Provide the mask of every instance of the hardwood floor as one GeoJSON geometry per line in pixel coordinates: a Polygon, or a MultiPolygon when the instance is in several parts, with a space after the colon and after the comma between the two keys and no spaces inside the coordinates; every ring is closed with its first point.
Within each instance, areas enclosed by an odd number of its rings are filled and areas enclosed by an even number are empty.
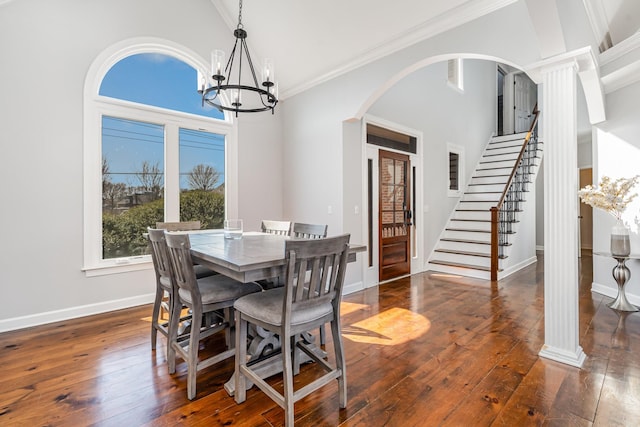
{"type": "MultiPolygon", "coordinates": [[[[637,426],[640,418],[640,313],[620,315],[605,305],[610,299],[591,292],[591,257],[583,257],[580,288],[580,343],[588,357],[582,370],[537,357],[543,343],[543,260],[491,287],[488,282],[433,273],[420,274],[344,297],[342,310],[344,342],[347,360],[348,408],[338,409],[337,387],[334,383],[296,403],[296,424],[302,426],[520,426],[537,425],[560,426],[637,426]]],[[[196,400],[186,400],[186,365],[180,360],[176,375],[168,375],[161,337],[156,352],[150,351],[150,305],[96,316],[0,334],[0,426],[141,426],[205,425],[282,426],[284,412],[255,387],[248,391],[247,401],[239,406],[221,387],[234,371],[232,359],[204,370],[199,373],[196,400]]],[[[313,364],[305,365],[297,380],[311,378],[319,372],[313,364]]],[[[222,340],[212,340],[206,347],[222,345],[222,340]]]]}

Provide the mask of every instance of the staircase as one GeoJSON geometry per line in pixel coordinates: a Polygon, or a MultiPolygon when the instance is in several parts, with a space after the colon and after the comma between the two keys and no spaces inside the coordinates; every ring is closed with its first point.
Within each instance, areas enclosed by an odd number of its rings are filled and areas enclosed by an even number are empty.
{"type": "Polygon", "coordinates": [[[506,259],[518,225],[518,212],[522,212],[522,203],[526,202],[529,184],[535,178],[541,155],[541,143],[537,143],[537,135],[532,134],[535,139],[520,156],[528,134],[526,133],[495,137],[488,144],[463,195],[447,223],[429,260],[429,270],[491,280],[492,209],[504,200],[499,212],[498,228],[496,243],[497,269],[499,274],[506,259]],[[510,184],[509,191],[505,192],[505,187],[510,184]]]}

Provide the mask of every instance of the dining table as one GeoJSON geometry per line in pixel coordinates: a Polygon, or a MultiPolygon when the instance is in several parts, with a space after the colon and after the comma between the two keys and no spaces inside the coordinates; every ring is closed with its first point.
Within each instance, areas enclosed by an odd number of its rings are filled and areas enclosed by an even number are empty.
{"type": "MultiPolygon", "coordinates": [[[[285,249],[286,241],[295,238],[287,236],[257,232],[244,232],[240,238],[234,239],[225,238],[223,230],[197,230],[188,232],[190,239],[192,260],[196,263],[241,282],[245,283],[284,277],[286,268],[285,249]]],[[[260,328],[254,328],[247,352],[250,357],[249,364],[255,363],[254,371],[263,378],[267,378],[282,371],[282,364],[280,358],[271,356],[277,355],[280,349],[279,337],[260,328]]],[[[348,262],[355,262],[357,253],[366,251],[366,246],[359,244],[349,244],[348,262]]],[[[226,391],[232,396],[235,391],[235,382],[233,376],[224,386],[226,391]]],[[[308,333],[302,338],[312,343],[314,338],[308,333]]],[[[322,349],[316,346],[318,353],[324,353],[322,349]]],[[[251,387],[251,383],[247,380],[247,389],[251,387]]]]}

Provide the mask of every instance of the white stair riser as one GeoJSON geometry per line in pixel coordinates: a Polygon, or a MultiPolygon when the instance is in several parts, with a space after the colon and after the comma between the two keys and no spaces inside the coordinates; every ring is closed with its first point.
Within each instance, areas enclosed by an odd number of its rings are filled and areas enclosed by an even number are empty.
{"type": "Polygon", "coordinates": [[[492,176],[478,177],[474,176],[470,181],[470,184],[490,184],[499,183],[504,189],[504,186],[508,180],[509,176],[505,175],[506,176],[492,176]]]}
{"type": "Polygon", "coordinates": [[[491,216],[490,211],[483,211],[479,212],[473,211],[457,211],[453,214],[455,219],[462,219],[485,220],[490,220],[491,216]]]}
{"type": "Polygon", "coordinates": [[[448,262],[458,263],[481,267],[490,267],[490,258],[487,258],[475,256],[471,256],[462,254],[455,254],[439,252],[435,252],[433,259],[448,262]]]}
{"type": "Polygon", "coordinates": [[[450,274],[463,276],[476,278],[486,280],[490,280],[490,272],[483,271],[479,270],[474,270],[449,266],[434,264],[429,264],[428,269],[432,271],[445,273],[450,274]]]}
{"type": "Polygon", "coordinates": [[[511,142],[505,143],[500,144],[492,145],[487,148],[483,154],[483,156],[486,156],[494,154],[501,154],[517,152],[514,157],[517,157],[519,154],[521,149],[521,145],[518,145],[518,142],[511,142]]]}
{"type": "Polygon", "coordinates": [[[471,243],[453,242],[447,241],[440,241],[438,247],[442,249],[452,250],[459,251],[476,252],[490,254],[490,245],[479,244],[471,243]]]}
{"type": "MultiPolygon", "coordinates": [[[[479,167],[478,172],[484,169],[486,169],[501,168],[499,169],[505,168],[511,171],[513,167],[514,161],[515,160],[510,160],[494,161],[500,159],[490,159],[492,160],[487,160],[491,162],[492,163],[482,163],[477,167],[479,167]]],[[[480,161],[484,162],[485,160],[480,161]]]]}
{"type": "Polygon", "coordinates": [[[448,228],[453,228],[462,229],[487,231],[491,231],[491,223],[489,222],[464,221],[459,221],[453,220],[449,222],[448,228]]]}
{"type": "Polygon", "coordinates": [[[494,143],[506,142],[511,141],[511,142],[519,140],[523,142],[528,132],[520,132],[522,133],[507,135],[497,136],[493,137],[491,142],[494,143]]]}
{"type": "Polygon", "coordinates": [[[459,205],[460,210],[461,209],[487,210],[489,210],[497,203],[493,202],[469,202],[461,201],[459,205]]]}
{"type": "Polygon", "coordinates": [[[517,153],[509,152],[504,154],[496,155],[494,155],[498,153],[486,153],[492,155],[488,156],[483,156],[481,162],[485,162],[490,161],[490,162],[501,161],[510,162],[512,165],[517,160],[519,153],[517,153]]]}
{"type": "Polygon", "coordinates": [[[472,201],[476,202],[478,201],[485,202],[489,202],[493,203],[499,201],[501,194],[502,193],[485,194],[469,193],[465,193],[462,197],[461,201],[468,201],[466,202],[472,201]]]}
{"type": "Polygon", "coordinates": [[[485,192],[501,192],[504,190],[505,184],[488,184],[484,185],[474,185],[468,186],[466,195],[467,194],[485,192]]]}
{"type": "Polygon", "coordinates": [[[444,233],[442,237],[460,240],[473,240],[486,241],[490,239],[490,233],[484,232],[457,231],[447,229],[444,233]]]}
{"type": "Polygon", "coordinates": [[[506,175],[507,177],[511,174],[511,170],[512,168],[505,167],[505,168],[486,170],[476,169],[476,170],[473,174],[474,177],[493,177],[497,175],[506,175]]]}

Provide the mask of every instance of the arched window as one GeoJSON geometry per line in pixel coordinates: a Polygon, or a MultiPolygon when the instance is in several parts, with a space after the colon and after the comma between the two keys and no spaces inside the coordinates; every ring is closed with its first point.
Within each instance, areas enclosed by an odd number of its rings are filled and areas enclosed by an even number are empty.
{"type": "Polygon", "coordinates": [[[227,169],[228,144],[233,128],[222,113],[202,103],[196,88],[197,70],[180,58],[156,48],[146,51],[139,49],[122,53],[101,76],[99,71],[87,77],[85,120],[87,130],[85,134],[85,269],[88,275],[141,268],[141,264],[148,264],[147,243],[143,235],[147,227],[163,221],[200,221],[203,228],[221,228],[225,215],[227,178],[232,175],[227,169]],[[94,78],[98,85],[91,84],[94,78]]]}

